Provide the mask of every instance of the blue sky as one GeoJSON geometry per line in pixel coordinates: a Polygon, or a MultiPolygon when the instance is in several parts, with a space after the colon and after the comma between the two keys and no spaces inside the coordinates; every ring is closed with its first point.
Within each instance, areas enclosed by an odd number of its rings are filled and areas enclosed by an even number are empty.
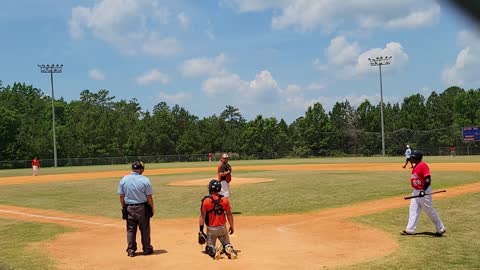
{"type": "Polygon", "coordinates": [[[51,94],[49,75],[41,74],[37,64],[64,64],[63,73],[55,75],[55,98],[63,97],[67,101],[79,99],[80,92],[85,89],[92,91],[107,89],[116,100],[137,98],[143,109],[151,111],[157,103],[164,101],[171,106],[178,104],[200,118],[223,112],[226,105],[234,105],[248,121],[260,114],[266,117],[283,118],[289,123],[304,115],[306,108],[316,102],[320,102],[328,112],[336,102],[347,100],[355,106],[367,99],[376,104],[380,101],[379,70],[369,64],[368,57],[392,56],[391,64],[382,68],[384,101],[401,103],[404,97],[417,93],[427,96],[433,91],[440,92],[453,85],[469,88],[479,88],[480,40],[473,24],[445,2],[406,0],[188,0],[80,0],[4,0],[0,9],[1,56],[0,77],[4,85],[22,82],[38,87],[47,95],[51,94]]]}

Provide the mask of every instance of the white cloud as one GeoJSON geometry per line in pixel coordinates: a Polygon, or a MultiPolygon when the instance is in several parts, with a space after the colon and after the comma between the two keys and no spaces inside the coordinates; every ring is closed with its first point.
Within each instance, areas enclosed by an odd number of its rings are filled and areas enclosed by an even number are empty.
{"type": "Polygon", "coordinates": [[[348,79],[355,78],[370,73],[377,72],[377,70],[371,67],[368,58],[375,58],[381,56],[392,56],[391,64],[383,66],[383,70],[388,71],[395,71],[403,69],[407,64],[409,60],[408,56],[404,51],[403,47],[400,43],[394,42],[390,42],[383,48],[373,48],[366,51],[362,52],[359,46],[356,42],[350,43],[342,35],[331,40],[329,47],[325,51],[325,56],[326,62],[322,63],[319,59],[314,59],[312,63],[315,68],[323,72],[335,73],[339,78],[348,79]]]}
{"type": "Polygon", "coordinates": [[[235,8],[240,12],[262,11],[267,9],[276,8],[281,8],[286,5],[289,1],[287,0],[221,0],[220,3],[221,6],[229,6],[227,7],[235,8]]]}
{"type": "Polygon", "coordinates": [[[169,12],[167,8],[160,7],[156,0],[99,0],[94,3],[92,7],[77,6],[72,9],[71,17],[69,21],[70,35],[76,40],[84,38],[86,33],[90,33],[93,37],[104,41],[125,52],[135,54],[140,53],[144,53],[148,55],[161,56],[175,54],[180,50],[178,42],[173,38],[160,36],[159,31],[163,25],[168,23],[169,12]]]}
{"type": "Polygon", "coordinates": [[[192,97],[190,93],[184,92],[179,92],[171,95],[167,93],[163,92],[160,92],[158,96],[158,98],[160,101],[164,101],[169,104],[181,104],[191,99],[192,97]]]}
{"type": "Polygon", "coordinates": [[[457,42],[458,46],[463,47],[469,46],[473,44],[478,44],[480,37],[478,33],[476,32],[469,31],[465,30],[459,32],[457,38],[457,42]]]}
{"type": "Polygon", "coordinates": [[[272,103],[276,101],[278,97],[279,91],[277,83],[268,70],[262,70],[256,75],[255,79],[249,82],[242,80],[239,75],[226,72],[209,78],[203,82],[202,89],[207,96],[215,97],[222,96],[243,104],[259,104],[272,103]]]}
{"type": "Polygon", "coordinates": [[[350,65],[354,63],[355,59],[360,53],[360,49],[357,43],[358,42],[348,43],[344,36],[339,36],[331,40],[329,47],[326,49],[325,53],[327,61],[330,65],[339,66],[350,65]]]}
{"type": "Polygon", "coordinates": [[[462,31],[458,34],[457,41],[458,45],[462,48],[458,54],[455,63],[451,66],[444,69],[442,75],[442,79],[446,86],[450,86],[454,85],[464,87],[473,87],[476,85],[480,84],[480,80],[478,74],[478,68],[480,65],[480,37],[472,32],[468,31],[462,31]]]}
{"type": "Polygon", "coordinates": [[[142,51],[149,55],[158,56],[164,56],[173,55],[177,53],[181,50],[180,46],[177,40],[172,38],[158,39],[157,37],[153,36],[149,38],[144,40],[142,48],[142,51]]]}
{"type": "Polygon", "coordinates": [[[390,63],[390,65],[386,65],[382,67],[382,71],[395,71],[402,70],[408,64],[409,60],[408,54],[404,51],[403,47],[400,43],[396,42],[390,42],[383,48],[374,48],[366,51],[359,55],[357,59],[356,63],[353,67],[352,71],[355,76],[363,75],[368,73],[377,72],[370,64],[368,58],[374,58],[384,56],[392,56],[390,63]]]}
{"type": "Polygon", "coordinates": [[[228,59],[226,57],[223,53],[213,58],[204,57],[194,58],[184,61],[180,67],[180,70],[183,75],[189,77],[193,77],[209,75],[213,75],[226,72],[225,71],[224,65],[228,59]]]}
{"type": "Polygon", "coordinates": [[[72,17],[69,22],[70,32],[71,36],[75,39],[79,39],[83,38],[84,34],[84,28],[83,24],[84,24],[88,23],[91,19],[91,11],[89,8],[81,7],[77,7],[73,9],[72,10],[72,17]]]}
{"type": "Polygon", "coordinates": [[[415,28],[423,26],[429,26],[437,22],[440,16],[440,6],[434,5],[427,9],[419,11],[415,11],[411,13],[405,17],[397,18],[389,21],[385,24],[385,28],[415,28]]]}
{"type": "Polygon", "coordinates": [[[388,1],[380,0],[346,0],[342,1],[330,0],[287,0],[277,1],[271,0],[267,1],[245,0],[222,0],[223,6],[228,6],[240,12],[255,12],[273,9],[272,26],[275,29],[283,29],[291,26],[296,27],[303,31],[307,31],[322,28],[323,30],[330,31],[337,29],[343,25],[347,25],[351,23],[358,25],[364,28],[414,28],[426,26],[434,24],[438,19],[440,15],[440,6],[433,0],[415,1],[417,0],[392,0],[388,1]]]}
{"type": "Polygon", "coordinates": [[[326,86],[324,84],[316,82],[312,82],[314,83],[310,83],[306,88],[308,90],[312,90],[316,91],[325,89],[326,86]]]}
{"type": "Polygon", "coordinates": [[[240,77],[236,74],[229,73],[225,73],[215,77],[211,77],[206,80],[202,83],[202,88],[205,93],[209,96],[229,96],[231,97],[237,95],[241,91],[247,89],[248,85],[245,81],[242,81],[240,77]]]}
{"type": "Polygon", "coordinates": [[[163,84],[165,84],[169,82],[169,76],[165,74],[156,69],[151,69],[153,70],[148,71],[136,78],[137,83],[141,85],[146,85],[150,84],[154,82],[159,82],[163,84]]]}
{"type": "Polygon", "coordinates": [[[89,75],[92,79],[97,80],[105,80],[106,76],[105,76],[104,72],[101,71],[101,70],[94,68],[89,71],[89,75]]]}
{"type": "Polygon", "coordinates": [[[178,20],[182,29],[187,29],[189,26],[190,22],[190,18],[183,12],[182,12],[178,14],[177,17],[178,20]]]}
{"type": "Polygon", "coordinates": [[[258,75],[257,73],[255,80],[254,80],[249,83],[249,87],[252,89],[257,90],[272,89],[277,87],[277,83],[276,82],[273,78],[270,72],[266,70],[262,70],[258,75]]]}

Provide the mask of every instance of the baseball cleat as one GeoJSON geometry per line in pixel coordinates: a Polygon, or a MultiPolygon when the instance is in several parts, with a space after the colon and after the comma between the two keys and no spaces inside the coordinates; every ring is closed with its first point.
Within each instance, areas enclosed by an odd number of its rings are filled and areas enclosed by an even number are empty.
{"type": "Polygon", "coordinates": [[[437,232],[436,231],[435,236],[440,237],[446,232],[446,229],[445,228],[443,229],[439,232],[437,232]]]}
{"type": "Polygon", "coordinates": [[[225,252],[229,258],[230,259],[237,259],[238,255],[237,253],[231,245],[227,245],[225,248],[225,252]]]}
{"type": "Polygon", "coordinates": [[[401,235],[415,235],[415,232],[409,232],[405,230],[404,229],[401,233],[401,235]]]}
{"type": "Polygon", "coordinates": [[[128,254],[128,257],[135,257],[136,255],[136,253],[134,252],[128,252],[127,256],[128,254]]]}

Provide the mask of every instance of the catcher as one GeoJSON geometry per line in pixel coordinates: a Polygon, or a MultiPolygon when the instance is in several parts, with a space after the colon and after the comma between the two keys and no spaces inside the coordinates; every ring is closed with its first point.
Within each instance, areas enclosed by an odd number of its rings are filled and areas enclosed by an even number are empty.
{"type": "Polygon", "coordinates": [[[221,158],[217,169],[218,175],[218,181],[221,182],[221,186],[222,186],[221,190],[219,194],[224,196],[225,197],[229,197],[230,193],[230,187],[229,183],[230,183],[232,179],[231,175],[232,169],[229,163],[229,155],[225,153],[226,154],[223,154],[221,158]]]}
{"type": "Polygon", "coordinates": [[[201,204],[201,214],[199,218],[199,225],[198,242],[202,245],[206,243],[205,252],[214,259],[218,260],[222,258],[222,254],[226,254],[229,259],[235,259],[239,256],[230,242],[229,234],[234,234],[234,222],[229,200],[225,196],[219,195],[222,185],[216,179],[212,179],[208,185],[209,191],[209,195],[204,197],[201,204]],[[203,232],[205,223],[207,226],[207,234],[203,232]],[[227,219],[230,226],[227,232],[226,224],[227,219]],[[216,246],[216,241],[218,237],[220,242],[218,246],[216,246]]]}

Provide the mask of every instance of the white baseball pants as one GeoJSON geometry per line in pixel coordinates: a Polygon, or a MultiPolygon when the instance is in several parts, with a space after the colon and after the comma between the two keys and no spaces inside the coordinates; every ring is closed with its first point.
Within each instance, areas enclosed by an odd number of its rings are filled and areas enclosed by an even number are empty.
{"type": "MultiPolygon", "coordinates": [[[[423,197],[411,199],[409,210],[409,218],[408,223],[405,230],[409,233],[415,233],[418,221],[418,220],[422,210],[424,211],[435,226],[438,233],[445,229],[444,225],[433,207],[432,195],[427,195],[423,197]]],[[[420,190],[413,190],[412,195],[418,195],[420,192],[420,190]]],[[[432,189],[430,185],[427,189],[425,193],[431,193],[432,189]]]]}

